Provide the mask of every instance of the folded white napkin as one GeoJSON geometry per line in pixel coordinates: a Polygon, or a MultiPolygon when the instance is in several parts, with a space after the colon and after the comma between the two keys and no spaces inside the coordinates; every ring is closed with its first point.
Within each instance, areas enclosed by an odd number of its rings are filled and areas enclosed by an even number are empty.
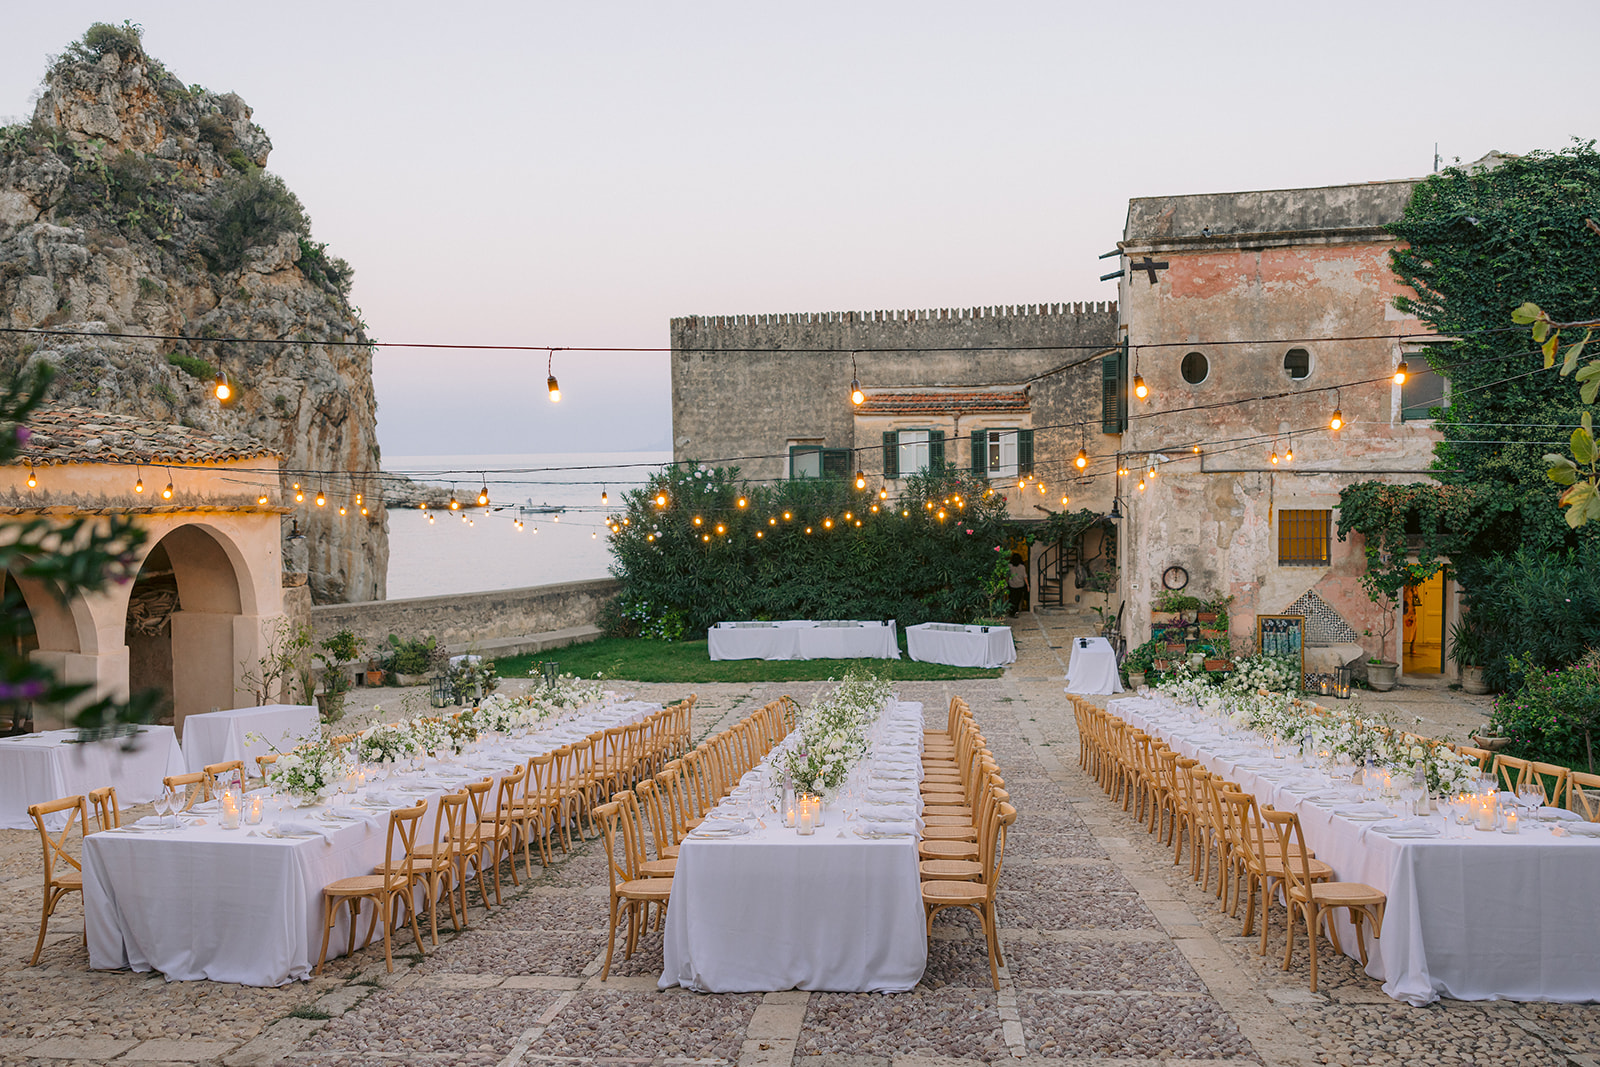
{"type": "Polygon", "coordinates": [[[326,814],[330,817],[337,819],[358,820],[366,823],[370,826],[378,827],[382,825],[382,820],[370,810],[366,811],[350,806],[336,806],[330,808],[326,814]]]}
{"type": "Polygon", "coordinates": [[[916,832],[915,823],[910,821],[896,820],[892,821],[884,820],[861,819],[857,821],[857,826],[862,833],[873,834],[902,834],[911,835],[916,832]]]}
{"type": "Polygon", "coordinates": [[[1579,821],[1564,824],[1562,828],[1568,833],[1590,837],[1600,837],[1600,823],[1594,823],[1579,821]]]}
{"type": "Polygon", "coordinates": [[[858,817],[873,820],[908,821],[916,819],[916,812],[914,806],[909,803],[869,803],[861,806],[858,810],[858,817]]]}
{"type": "Polygon", "coordinates": [[[283,820],[274,824],[272,828],[276,833],[284,835],[313,835],[321,836],[327,844],[331,845],[333,841],[333,831],[326,826],[303,820],[283,820]]]}
{"type": "Polygon", "coordinates": [[[869,788],[864,795],[864,800],[870,804],[906,804],[913,803],[916,798],[912,790],[899,789],[869,788]]]}
{"type": "Polygon", "coordinates": [[[162,816],[147,816],[139,819],[133,824],[142,827],[146,827],[157,828],[165,826],[170,827],[176,825],[170,818],[162,816]]]}
{"type": "Polygon", "coordinates": [[[220,802],[216,800],[195,803],[188,810],[195,813],[213,813],[220,810],[220,802]]]}
{"type": "Polygon", "coordinates": [[[1382,833],[1412,833],[1423,830],[1432,829],[1438,829],[1437,824],[1427,818],[1419,817],[1409,817],[1386,823],[1382,826],[1377,828],[1382,833]]]}
{"type": "Polygon", "coordinates": [[[1359,816],[1382,815],[1390,814],[1391,810],[1387,804],[1375,800],[1336,808],[1335,813],[1341,815],[1354,815],[1359,816]]]}
{"type": "Polygon", "coordinates": [[[1582,815],[1578,812],[1566,809],[1546,806],[1541,808],[1535,813],[1536,817],[1542,820],[1575,821],[1582,821],[1582,815]]]}

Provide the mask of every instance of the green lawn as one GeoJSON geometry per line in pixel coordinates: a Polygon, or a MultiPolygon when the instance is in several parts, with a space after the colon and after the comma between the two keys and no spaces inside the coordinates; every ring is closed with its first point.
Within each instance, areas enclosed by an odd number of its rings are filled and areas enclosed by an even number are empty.
{"type": "Polygon", "coordinates": [[[710,661],[706,640],[670,642],[621,638],[600,638],[594,641],[556,649],[540,655],[529,654],[495,660],[501,677],[528,677],[542,660],[559,661],[561,672],[591,677],[598,673],[610,678],[644,682],[735,682],[823,680],[840,677],[855,666],[893,680],[938,680],[1000,677],[1002,670],[955,667],[903,659],[775,661],[752,660],[710,661]]]}

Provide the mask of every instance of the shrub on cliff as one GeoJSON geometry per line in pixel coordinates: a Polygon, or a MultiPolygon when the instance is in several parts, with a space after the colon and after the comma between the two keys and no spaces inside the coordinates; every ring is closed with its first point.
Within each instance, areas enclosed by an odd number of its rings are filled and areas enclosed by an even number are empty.
{"type": "Polygon", "coordinates": [[[213,198],[209,207],[215,220],[207,258],[216,270],[235,270],[241,266],[249,249],[269,245],[282,233],[306,234],[310,229],[310,223],[298,198],[277,175],[253,167],[228,180],[213,198]]]}

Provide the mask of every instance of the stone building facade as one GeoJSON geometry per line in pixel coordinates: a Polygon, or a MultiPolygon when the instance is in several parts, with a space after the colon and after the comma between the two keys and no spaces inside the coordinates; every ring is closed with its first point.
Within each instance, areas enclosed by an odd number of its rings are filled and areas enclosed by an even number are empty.
{"type": "Polygon", "coordinates": [[[1144,402],[1128,394],[1119,488],[1122,554],[1121,592],[1127,606],[1130,644],[1148,637],[1151,606],[1170,567],[1187,571],[1190,593],[1233,595],[1231,640],[1236,651],[1254,647],[1256,615],[1298,613],[1308,617],[1308,643],[1357,645],[1396,662],[1421,638],[1438,641],[1438,672],[1443,670],[1443,636],[1456,611],[1449,589],[1429,602],[1439,610],[1421,626],[1397,613],[1389,646],[1378,644],[1383,620],[1358,583],[1365,566],[1359,536],[1342,543],[1335,532],[1340,490],[1357,481],[1413,482],[1425,478],[1438,436],[1426,414],[1444,390],[1419,354],[1427,331],[1392,305],[1404,291],[1388,266],[1393,240],[1383,228],[1400,217],[1415,183],[1395,181],[1323,188],[1150,198],[1131,200],[1121,249],[1128,268],[1119,284],[1121,323],[1128,341],[1126,376],[1142,378],[1151,392],[1144,402]],[[1413,375],[1405,386],[1394,385],[1390,376],[1409,353],[1413,375]],[[1138,267],[1146,259],[1166,266],[1151,273],[1138,267]],[[1345,426],[1329,430],[1336,408],[1345,426]]]}
{"type": "Polygon", "coordinates": [[[1010,513],[1018,519],[1042,519],[1041,509],[1061,510],[1061,495],[1068,495],[1071,509],[1110,507],[1109,486],[1075,482],[1072,458],[1080,448],[1104,452],[1099,415],[1101,357],[1117,343],[1117,308],[1113,302],[931,310],[683,317],[671,321],[674,458],[737,467],[752,481],[863,474],[895,495],[906,477],[935,460],[981,473],[999,487],[1024,482],[1024,491],[1007,493],[1010,513]],[[852,404],[851,381],[859,381],[865,399],[852,404]]]}

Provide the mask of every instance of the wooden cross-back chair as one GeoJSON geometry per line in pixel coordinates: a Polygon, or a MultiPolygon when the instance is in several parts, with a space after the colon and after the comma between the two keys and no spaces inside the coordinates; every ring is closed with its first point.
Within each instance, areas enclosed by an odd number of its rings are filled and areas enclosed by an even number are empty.
{"type": "Polygon", "coordinates": [[[211,791],[212,777],[203,771],[167,776],[163,780],[163,784],[169,793],[175,793],[179,787],[185,789],[184,811],[190,810],[196,802],[206,802],[211,800],[213,795],[211,791]]]}
{"type": "Polygon", "coordinates": [[[71,892],[83,892],[82,864],[66,850],[67,839],[76,826],[81,834],[89,833],[87,807],[84,795],[75,795],[28,806],[27,811],[39,832],[43,853],[43,898],[39,932],[29,966],[37,965],[46,936],[49,920],[61,899],[71,892]],[[67,811],[66,820],[61,831],[53,832],[46,827],[46,817],[67,811]]]}
{"type": "Polygon", "coordinates": [[[1317,936],[1319,927],[1325,927],[1335,950],[1342,953],[1332,912],[1345,907],[1356,930],[1361,964],[1365,966],[1368,960],[1363,923],[1371,922],[1374,940],[1381,936],[1386,897],[1382,891],[1362,883],[1315,880],[1299,820],[1295,813],[1268,810],[1262,816],[1274,828],[1284,857],[1284,892],[1289,914],[1283,970],[1288,970],[1292,962],[1296,924],[1303,919],[1310,944],[1310,990],[1316,992],[1318,979],[1318,957],[1317,936]]]}
{"type": "Polygon", "coordinates": [[[1579,813],[1588,822],[1600,822],[1600,774],[1596,774],[1574,770],[1569,772],[1567,779],[1567,794],[1564,805],[1568,809],[1579,813]]]}
{"type": "Polygon", "coordinates": [[[393,972],[391,929],[397,926],[401,907],[406,911],[419,953],[426,954],[412,897],[412,888],[417,878],[415,855],[419,823],[428,805],[424,801],[413,807],[390,810],[385,862],[374,874],[341,879],[324,887],[325,912],[322,944],[315,973],[320,975],[325,964],[329,939],[341,902],[349,909],[350,939],[347,955],[354,952],[361,900],[373,900],[374,908],[364,942],[369,945],[379,916],[384,916],[384,946],[387,971],[393,972]]]}
{"type": "Polygon", "coordinates": [[[668,905],[673,879],[642,877],[638,871],[636,854],[629,836],[628,821],[619,802],[609,802],[598,807],[595,814],[601,821],[606,856],[609,887],[609,922],[606,952],[600,981],[606,981],[615,944],[620,911],[626,911],[627,923],[625,958],[629,958],[637,945],[638,936],[649,921],[649,907],[653,904],[663,909],[668,905]]]}
{"type": "Polygon", "coordinates": [[[104,786],[90,791],[87,795],[89,804],[93,811],[98,830],[103,831],[121,827],[121,814],[114,786],[104,786]]]}

